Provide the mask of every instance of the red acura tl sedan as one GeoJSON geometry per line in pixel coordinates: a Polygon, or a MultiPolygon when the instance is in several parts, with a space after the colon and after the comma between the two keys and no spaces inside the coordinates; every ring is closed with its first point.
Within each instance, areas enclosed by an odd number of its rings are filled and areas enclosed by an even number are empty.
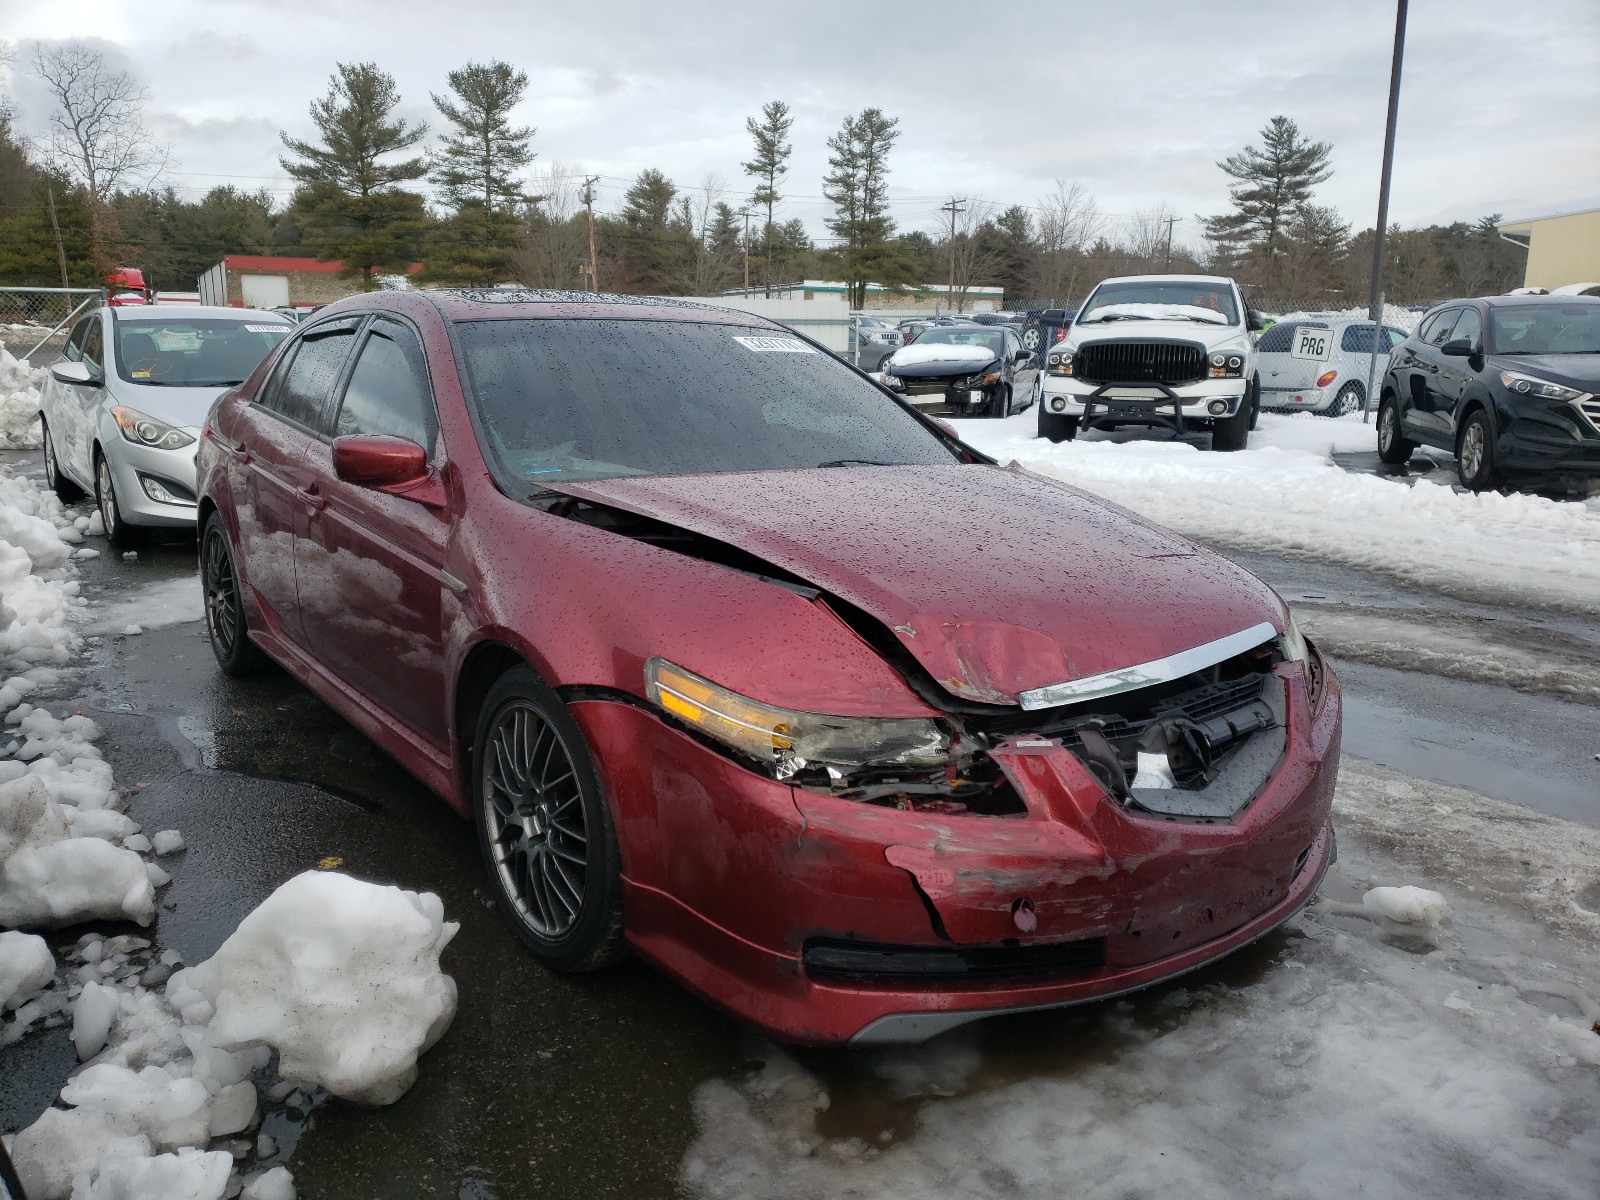
{"type": "Polygon", "coordinates": [[[762,319],[708,307],[639,298],[492,290],[355,296],[321,310],[212,410],[199,453],[201,570],[211,642],[223,671],[242,674],[273,658],[474,822],[504,916],[533,954],[556,971],[593,970],[632,950],[711,1002],[780,1039],[812,1044],[915,1041],[983,1015],[1085,1002],[1164,980],[1213,960],[1277,927],[1310,900],[1335,852],[1330,813],[1341,736],[1339,684],[1269,587],[1204,548],[1071,487],[993,462],[814,344],[762,319]]]}

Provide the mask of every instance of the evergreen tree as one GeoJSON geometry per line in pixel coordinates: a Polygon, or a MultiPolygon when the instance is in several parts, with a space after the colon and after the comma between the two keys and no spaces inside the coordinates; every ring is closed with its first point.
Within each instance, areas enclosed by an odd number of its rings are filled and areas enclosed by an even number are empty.
{"type": "Polygon", "coordinates": [[[448,74],[448,81],[455,100],[432,94],[433,103],[454,129],[443,137],[435,155],[430,179],[441,187],[453,207],[460,209],[471,199],[480,203],[485,211],[512,211],[526,199],[514,175],[530,164],[535,156],[528,148],[535,129],[510,125],[510,112],[522,99],[528,83],[527,74],[500,60],[484,64],[471,63],[448,74]]]}
{"type": "MultiPolygon", "coordinates": [[[[19,285],[59,287],[62,281],[47,189],[53,189],[56,217],[67,262],[69,286],[97,286],[101,277],[95,266],[94,243],[95,219],[88,191],[59,173],[38,172],[34,177],[26,201],[0,215],[0,279],[19,285]]],[[[45,316],[54,308],[47,300],[37,315],[45,316]]]]}
{"type": "Polygon", "coordinates": [[[418,277],[419,282],[448,284],[473,287],[489,287],[513,278],[512,262],[520,246],[523,227],[513,215],[503,210],[488,209],[476,198],[463,203],[457,211],[428,230],[424,246],[425,267],[418,277]]]}
{"type": "Polygon", "coordinates": [[[300,184],[293,203],[306,241],[322,261],[341,260],[346,273],[360,275],[365,290],[372,290],[377,272],[403,270],[418,248],[428,223],[421,196],[398,185],[425,176],[427,168],[423,158],[380,161],[415,146],[427,132],[426,124],[414,127],[391,115],[399,99],[393,78],[371,63],[339,64],[325,96],[313,102],[309,110],[322,138],[320,145],[279,133],[284,145],[296,157],[279,159],[283,167],[300,184]]]}
{"type": "Polygon", "coordinates": [[[761,123],[747,117],[746,126],[754,140],[755,150],[753,158],[742,164],[744,171],[759,180],[752,194],[752,202],[758,207],[766,207],[766,217],[763,236],[765,252],[764,292],[770,298],[774,271],[774,209],[779,200],[778,181],[788,170],[787,164],[793,148],[788,136],[793,120],[787,105],[781,101],[772,101],[763,106],[761,123]]]}
{"type": "Polygon", "coordinates": [[[1229,188],[1235,211],[1204,219],[1206,234],[1224,263],[1238,261],[1251,251],[1270,261],[1282,248],[1284,229],[1295,212],[1310,201],[1312,188],[1331,177],[1329,144],[1304,140],[1295,122],[1287,116],[1277,115],[1262,129],[1262,149],[1250,146],[1216,164],[1239,183],[1229,188]]]}
{"type": "Polygon", "coordinates": [[[847,116],[838,133],[828,140],[830,169],[823,182],[824,195],[836,208],[825,224],[838,240],[835,255],[848,286],[851,306],[858,309],[864,305],[867,283],[874,281],[894,287],[908,282],[909,262],[890,241],[896,225],[888,212],[887,192],[888,154],[898,136],[898,119],[886,118],[878,108],[866,108],[858,116],[847,116]]]}
{"type": "Polygon", "coordinates": [[[673,292],[684,273],[686,245],[689,233],[682,215],[676,208],[677,188],[660,170],[648,168],[641,171],[624,197],[621,243],[624,268],[632,283],[639,291],[652,294],[673,292]]]}

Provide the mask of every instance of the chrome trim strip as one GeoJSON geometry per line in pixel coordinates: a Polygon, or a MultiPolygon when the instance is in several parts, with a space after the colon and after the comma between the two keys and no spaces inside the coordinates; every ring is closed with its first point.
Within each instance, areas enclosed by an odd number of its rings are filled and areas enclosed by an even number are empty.
{"type": "Polygon", "coordinates": [[[459,596],[465,594],[469,585],[449,572],[441,569],[439,573],[440,581],[453,593],[459,596]]]}
{"type": "Polygon", "coordinates": [[[1245,630],[1167,657],[1083,678],[1049,685],[1021,692],[1018,698],[1022,708],[1029,711],[1095,699],[1177,679],[1222,662],[1279,636],[1278,630],[1269,622],[1264,621],[1245,630]]]}

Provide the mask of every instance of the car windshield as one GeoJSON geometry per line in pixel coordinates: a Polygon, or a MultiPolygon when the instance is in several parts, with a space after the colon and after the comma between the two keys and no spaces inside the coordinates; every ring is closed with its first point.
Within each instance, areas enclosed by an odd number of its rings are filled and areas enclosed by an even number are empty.
{"type": "Polygon", "coordinates": [[[492,320],[457,325],[487,454],[507,488],[523,487],[529,492],[561,482],[641,475],[773,470],[859,464],[949,464],[959,460],[943,441],[889,397],[831,356],[798,339],[759,329],[710,323],[596,320],[492,320]]]}
{"type": "Polygon", "coordinates": [[[1600,303],[1547,304],[1494,307],[1490,309],[1491,352],[1501,354],[1567,354],[1600,353],[1600,303]]]}
{"type": "Polygon", "coordinates": [[[116,325],[117,367],[120,378],[130,383],[149,386],[232,386],[246,379],[258,364],[293,328],[287,322],[271,318],[241,319],[178,317],[154,320],[119,320],[116,325]]]}
{"type": "Polygon", "coordinates": [[[1001,352],[1004,335],[1000,332],[986,327],[976,326],[972,327],[932,327],[924,331],[917,339],[917,345],[945,344],[977,346],[987,350],[998,357],[1001,352]]]}
{"type": "Polygon", "coordinates": [[[1172,315],[1180,319],[1184,316],[1183,309],[1200,310],[1192,314],[1196,320],[1217,323],[1219,315],[1226,324],[1239,324],[1239,313],[1232,290],[1227,286],[1199,281],[1131,281],[1101,284],[1075,319],[1079,325],[1106,319],[1160,319],[1161,314],[1154,311],[1142,313],[1126,306],[1145,306],[1175,310],[1172,315]]]}

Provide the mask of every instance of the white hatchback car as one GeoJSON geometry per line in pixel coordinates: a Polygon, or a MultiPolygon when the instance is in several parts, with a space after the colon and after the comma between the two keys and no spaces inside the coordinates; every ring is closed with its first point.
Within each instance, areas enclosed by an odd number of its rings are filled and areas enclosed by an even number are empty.
{"type": "Polygon", "coordinates": [[[142,527],[193,527],[196,521],[195,462],[198,435],[215,398],[244,380],[294,327],[286,318],[266,311],[187,305],[102,307],[78,321],[41,391],[41,415],[47,481],[63,499],[71,500],[86,492],[94,496],[112,546],[132,544],[142,527]]]}
{"type": "MultiPolygon", "coordinates": [[[[1256,346],[1260,381],[1260,405],[1263,410],[1307,411],[1332,417],[1344,415],[1361,407],[1371,364],[1373,323],[1360,317],[1310,317],[1287,319],[1276,324],[1261,335],[1256,346]]],[[[1407,331],[1385,324],[1375,376],[1381,383],[1388,366],[1389,352],[1407,338],[1407,331]]]]}

